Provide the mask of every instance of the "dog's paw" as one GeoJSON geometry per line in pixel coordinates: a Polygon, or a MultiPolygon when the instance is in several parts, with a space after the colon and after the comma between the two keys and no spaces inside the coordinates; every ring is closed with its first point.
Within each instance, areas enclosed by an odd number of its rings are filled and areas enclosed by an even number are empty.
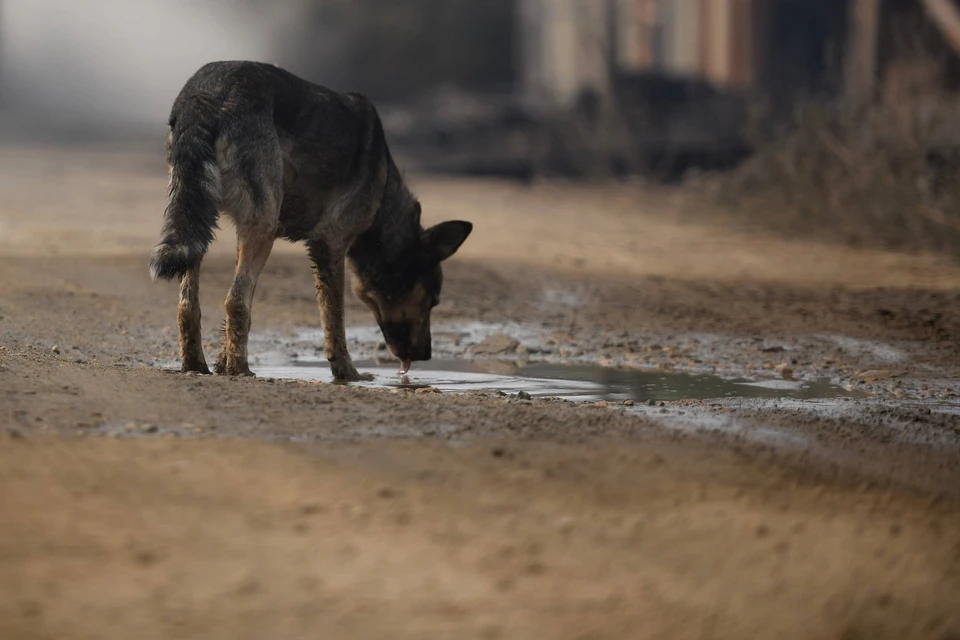
{"type": "Polygon", "coordinates": [[[219,375],[234,377],[257,377],[250,369],[247,363],[241,363],[231,362],[228,360],[221,366],[219,361],[215,367],[215,371],[219,375]]]}
{"type": "Polygon", "coordinates": [[[181,373],[189,373],[203,375],[210,375],[211,373],[205,362],[199,361],[201,362],[184,362],[181,367],[181,373]]]}
{"type": "Polygon", "coordinates": [[[354,367],[350,366],[351,367],[337,368],[332,369],[334,382],[339,383],[344,383],[366,381],[370,381],[374,380],[374,376],[372,374],[364,373],[359,373],[354,367]]]}

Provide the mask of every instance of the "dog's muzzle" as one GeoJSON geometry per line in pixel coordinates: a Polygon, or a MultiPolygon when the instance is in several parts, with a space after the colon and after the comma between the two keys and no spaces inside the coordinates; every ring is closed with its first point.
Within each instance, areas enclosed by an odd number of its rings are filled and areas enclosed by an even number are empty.
{"type": "Polygon", "coordinates": [[[426,361],[432,358],[432,342],[429,330],[419,332],[414,330],[410,323],[389,323],[381,326],[385,341],[392,354],[406,364],[412,361],[426,361]]]}

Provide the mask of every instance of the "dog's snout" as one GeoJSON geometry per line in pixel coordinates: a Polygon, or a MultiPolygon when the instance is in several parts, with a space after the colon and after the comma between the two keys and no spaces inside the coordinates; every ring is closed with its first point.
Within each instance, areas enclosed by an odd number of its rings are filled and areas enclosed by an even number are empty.
{"type": "Polygon", "coordinates": [[[424,361],[432,359],[432,342],[430,332],[406,323],[385,323],[381,328],[389,350],[400,360],[424,361]]]}
{"type": "Polygon", "coordinates": [[[429,361],[432,357],[432,347],[429,341],[424,345],[417,345],[417,349],[415,349],[412,359],[418,361],[429,361]]]}

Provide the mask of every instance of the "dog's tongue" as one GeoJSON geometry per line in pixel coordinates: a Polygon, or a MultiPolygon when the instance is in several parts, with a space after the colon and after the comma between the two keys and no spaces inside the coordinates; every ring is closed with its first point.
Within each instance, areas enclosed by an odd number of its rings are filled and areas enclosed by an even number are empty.
{"type": "Polygon", "coordinates": [[[406,374],[410,370],[411,364],[411,360],[408,358],[402,361],[399,371],[399,374],[402,375],[406,374]]]}

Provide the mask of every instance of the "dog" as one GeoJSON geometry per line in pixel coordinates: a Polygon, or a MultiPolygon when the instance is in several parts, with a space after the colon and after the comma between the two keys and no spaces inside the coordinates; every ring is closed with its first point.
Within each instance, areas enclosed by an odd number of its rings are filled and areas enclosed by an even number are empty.
{"type": "Polygon", "coordinates": [[[202,352],[199,278],[201,261],[215,235],[221,212],[236,226],[238,243],[235,276],[224,303],[223,341],[214,366],[215,373],[233,376],[251,375],[247,349],[253,298],[258,279],[277,238],[304,243],[313,266],[325,339],[325,353],[335,381],[347,382],[373,378],[357,372],[347,348],[344,319],[345,269],[352,270],[355,295],[371,310],[390,350],[401,362],[400,371],[405,374],[413,362],[431,359],[430,311],[439,304],[443,277],[441,263],[456,252],[473,230],[470,221],[450,220],[425,229],[421,225],[421,204],[408,188],[391,155],[377,110],[368,98],[358,93],[341,93],[306,80],[277,66],[251,61],[222,61],[205,64],[184,84],[171,109],[166,149],[170,192],[160,239],[148,259],[151,281],[179,279],[178,329],[182,372],[210,373],[202,352]]]}

